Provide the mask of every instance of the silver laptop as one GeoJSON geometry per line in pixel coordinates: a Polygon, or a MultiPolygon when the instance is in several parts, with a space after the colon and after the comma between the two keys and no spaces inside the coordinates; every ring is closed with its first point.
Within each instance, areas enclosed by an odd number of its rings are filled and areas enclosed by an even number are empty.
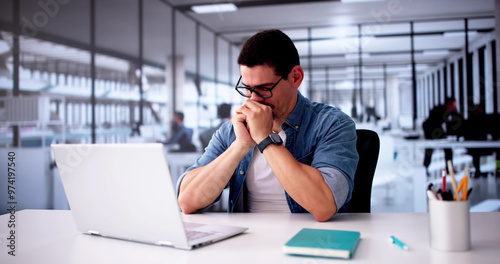
{"type": "Polygon", "coordinates": [[[248,228],[225,226],[220,226],[191,223],[183,223],[164,150],[163,144],[56,144],[51,146],[73,216],[78,230],[86,234],[94,235],[185,249],[191,249],[218,241],[244,232],[248,228]]]}

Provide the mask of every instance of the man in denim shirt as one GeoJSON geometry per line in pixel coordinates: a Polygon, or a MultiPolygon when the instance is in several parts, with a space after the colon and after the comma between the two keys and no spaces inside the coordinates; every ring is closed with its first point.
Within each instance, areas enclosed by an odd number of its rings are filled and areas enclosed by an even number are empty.
{"type": "Polygon", "coordinates": [[[246,41],[238,58],[241,74],[235,90],[248,99],[238,108],[231,121],[226,122],[214,135],[201,158],[180,177],[177,187],[179,204],[184,213],[194,213],[209,206],[219,199],[224,188],[230,187],[228,212],[309,212],[319,221],[328,221],[338,210],[343,211],[350,200],[353,187],[353,180],[358,160],[355,125],[351,118],[336,108],[324,104],[313,102],[302,96],[298,89],[305,75],[299,61],[298,53],[291,39],[279,30],[267,30],[257,34],[246,41]]]}

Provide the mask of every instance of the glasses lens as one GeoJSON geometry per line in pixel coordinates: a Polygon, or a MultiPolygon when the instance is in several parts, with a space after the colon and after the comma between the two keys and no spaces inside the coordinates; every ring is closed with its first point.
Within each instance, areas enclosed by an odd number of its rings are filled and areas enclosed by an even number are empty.
{"type": "Polygon", "coordinates": [[[254,91],[257,95],[263,98],[268,98],[272,96],[272,92],[271,89],[267,88],[255,88],[254,91]]]}
{"type": "Polygon", "coordinates": [[[260,97],[264,98],[268,98],[272,97],[272,93],[271,89],[262,87],[264,88],[256,87],[258,88],[250,87],[236,87],[237,92],[241,95],[248,98],[251,97],[251,94],[254,93],[260,97]]]}
{"type": "Polygon", "coordinates": [[[278,80],[271,88],[263,87],[253,87],[239,86],[242,77],[240,75],[240,77],[235,88],[238,93],[243,96],[249,98],[251,97],[252,93],[254,93],[263,98],[268,98],[272,97],[272,90],[283,78],[283,77],[278,80]]]}
{"type": "Polygon", "coordinates": [[[251,90],[244,87],[236,87],[236,91],[241,95],[245,97],[251,97],[251,90]]]}

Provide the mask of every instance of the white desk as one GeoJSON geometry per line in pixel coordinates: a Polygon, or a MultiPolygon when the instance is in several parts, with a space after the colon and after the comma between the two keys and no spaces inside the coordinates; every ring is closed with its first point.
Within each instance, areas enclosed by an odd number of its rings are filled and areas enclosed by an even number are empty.
{"type": "MultiPolygon", "coordinates": [[[[24,210],[16,213],[17,228],[16,257],[7,256],[5,243],[8,215],[0,215],[0,224],[1,241],[0,250],[0,263],[62,263],[66,264],[77,263],[399,263],[434,263],[438,264],[485,263],[498,263],[500,256],[500,212],[488,213],[471,213],[471,231],[472,247],[471,251],[450,253],[431,249],[429,245],[428,222],[428,213],[338,214],[328,223],[317,223],[310,214],[233,214],[219,213],[188,215],[183,216],[186,221],[235,225],[250,227],[246,233],[208,246],[190,251],[91,236],[78,233],[74,226],[71,211],[24,210]],[[355,230],[361,232],[361,241],[352,259],[348,261],[332,259],[287,256],[282,251],[282,245],[303,227],[348,230],[355,230]],[[410,247],[410,251],[404,251],[388,242],[389,235],[394,235],[410,247]]],[[[154,215],[144,215],[145,221],[154,215]]]]}
{"type": "Polygon", "coordinates": [[[418,148],[432,148],[436,149],[451,148],[500,148],[500,141],[496,140],[488,141],[462,141],[442,139],[438,139],[436,140],[415,140],[413,141],[418,148]]]}
{"type": "Polygon", "coordinates": [[[420,139],[418,140],[404,140],[404,143],[411,146],[410,152],[414,159],[417,159],[418,156],[417,153],[419,151],[423,152],[426,148],[439,149],[452,148],[450,149],[463,148],[500,148],[500,140],[484,141],[462,141],[443,139],[429,140],[431,139],[420,139]]]}

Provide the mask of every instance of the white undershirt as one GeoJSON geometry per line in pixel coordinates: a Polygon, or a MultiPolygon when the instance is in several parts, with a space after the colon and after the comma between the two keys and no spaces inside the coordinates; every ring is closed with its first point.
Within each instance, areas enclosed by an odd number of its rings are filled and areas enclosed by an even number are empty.
{"type": "MultiPolygon", "coordinates": [[[[246,184],[248,191],[248,204],[250,212],[285,212],[290,213],[284,190],[271,169],[267,162],[264,155],[258,150],[257,146],[255,146],[253,156],[249,166],[249,168],[246,179],[246,184]]],[[[284,145],[286,141],[286,135],[284,130],[277,134],[282,138],[284,145]]]]}

